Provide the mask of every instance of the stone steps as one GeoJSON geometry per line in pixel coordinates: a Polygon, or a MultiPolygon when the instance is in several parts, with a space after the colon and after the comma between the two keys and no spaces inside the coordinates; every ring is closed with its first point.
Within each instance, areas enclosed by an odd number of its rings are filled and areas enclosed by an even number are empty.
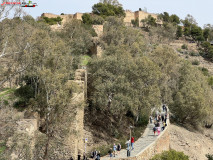
{"type": "MultiPolygon", "coordinates": [[[[148,131],[145,136],[144,134],[143,137],[139,138],[134,144],[134,148],[131,152],[131,156],[129,157],[133,157],[135,156],[148,146],[156,140],[158,136],[157,135],[156,133],[155,137],[153,131],[154,124],[149,124],[147,127],[148,131]]],[[[119,154],[114,157],[112,157],[112,159],[116,159],[127,158],[127,151],[126,149],[122,149],[119,154]]],[[[101,160],[106,160],[110,159],[109,155],[106,156],[101,158],[101,160]]],[[[161,128],[162,127],[162,123],[160,123],[161,128]]]]}

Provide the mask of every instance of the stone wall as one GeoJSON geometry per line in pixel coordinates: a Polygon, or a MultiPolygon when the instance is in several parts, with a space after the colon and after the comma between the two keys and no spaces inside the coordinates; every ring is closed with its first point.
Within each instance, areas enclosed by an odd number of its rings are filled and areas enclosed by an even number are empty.
{"type": "MultiPolygon", "coordinates": [[[[126,12],[125,10],[126,16],[124,19],[124,23],[128,26],[132,26],[131,22],[132,20],[136,20],[138,17],[139,21],[139,26],[142,27],[143,27],[143,23],[140,21],[146,18],[150,15],[156,19],[157,19],[158,14],[157,16],[157,14],[149,13],[142,11],[138,11],[134,12],[127,10],[126,12]]],[[[157,24],[162,24],[162,22],[158,20],[157,21],[156,20],[157,24]]]]}
{"type": "Polygon", "coordinates": [[[101,37],[103,34],[103,25],[93,25],[93,28],[97,34],[98,37],[101,37]]]}
{"type": "Polygon", "coordinates": [[[132,26],[131,21],[137,19],[135,17],[135,13],[128,10],[124,13],[126,13],[126,17],[124,19],[124,23],[128,26],[132,26]]]}
{"type": "Polygon", "coordinates": [[[72,103],[78,106],[76,112],[75,120],[71,125],[71,132],[73,131],[77,134],[72,135],[71,134],[69,138],[70,144],[70,149],[71,149],[74,156],[72,157],[75,159],[77,159],[77,155],[79,155],[83,156],[84,150],[84,110],[87,88],[87,71],[84,69],[77,69],[75,73],[75,79],[73,82],[77,84],[79,88],[79,93],[76,93],[73,98],[72,103]]]}
{"type": "Polygon", "coordinates": [[[169,125],[161,134],[157,139],[157,140],[152,143],[148,146],[135,157],[131,158],[134,160],[147,160],[151,159],[154,155],[161,153],[164,151],[168,151],[170,148],[169,146],[170,142],[170,138],[168,130],[169,125]]]}
{"type": "Polygon", "coordinates": [[[78,20],[82,20],[83,13],[78,13],[74,14],[73,18],[78,20]]]}
{"type": "MultiPolygon", "coordinates": [[[[80,18],[79,17],[79,14],[77,17],[76,14],[74,16],[73,14],[59,15],[48,13],[44,13],[40,16],[43,17],[54,18],[61,17],[62,19],[62,24],[64,24],[68,21],[76,17],[80,18]]],[[[57,25],[53,25],[53,26],[57,28],[57,25]]]]}
{"type": "Polygon", "coordinates": [[[167,121],[167,125],[168,125],[164,131],[159,135],[155,141],[148,146],[134,157],[130,157],[126,158],[116,159],[117,160],[147,160],[151,159],[154,155],[161,153],[164,151],[168,151],[170,148],[170,137],[168,129],[169,129],[170,123],[168,119],[167,121]]]}
{"type": "MultiPolygon", "coordinates": [[[[140,28],[141,27],[144,25],[140,21],[146,18],[150,15],[155,18],[157,19],[157,15],[158,14],[149,13],[142,11],[137,11],[133,12],[129,10],[127,10],[125,11],[126,15],[124,19],[124,23],[128,26],[132,26],[131,20],[132,22],[132,20],[136,20],[136,18],[138,18],[140,23],[139,24],[140,28]]],[[[82,20],[83,13],[68,14],[64,15],[57,15],[49,13],[44,13],[40,16],[42,17],[55,18],[59,16],[59,17],[63,18],[62,23],[63,24],[69,19],[71,18],[72,19],[82,20]]],[[[157,24],[162,24],[162,22],[158,20],[156,20],[157,24]]],[[[97,28],[101,30],[103,28],[97,28]]],[[[97,27],[96,25],[94,29],[96,29],[96,27],[97,27]]]]}

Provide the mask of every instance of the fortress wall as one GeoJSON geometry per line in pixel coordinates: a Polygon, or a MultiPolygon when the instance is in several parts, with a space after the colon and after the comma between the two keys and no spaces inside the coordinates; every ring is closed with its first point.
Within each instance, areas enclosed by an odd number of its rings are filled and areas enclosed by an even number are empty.
{"type": "Polygon", "coordinates": [[[131,20],[135,20],[135,13],[130,11],[126,11],[125,14],[126,12],[126,17],[124,19],[124,23],[129,26],[131,26],[131,20]]]}
{"type": "Polygon", "coordinates": [[[155,14],[148,13],[143,11],[136,11],[135,14],[136,14],[136,18],[140,19],[139,20],[139,26],[142,27],[143,26],[143,22],[142,24],[141,20],[145,19],[150,15],[153,17],[157,19],[157,15],[155,14]]]}
{"type": "Polygon", "coordinates": [[[101,37],[103,34],[103,25],[94,25],[92,26],[96,33],[97,33],[98,37],[101,37]]]}
{"type": "Polygon", "coordinates": [[[78,20],[82,20],[83,13],[78,13],[74,14],[74,17],[73,18],[78,20]]]}

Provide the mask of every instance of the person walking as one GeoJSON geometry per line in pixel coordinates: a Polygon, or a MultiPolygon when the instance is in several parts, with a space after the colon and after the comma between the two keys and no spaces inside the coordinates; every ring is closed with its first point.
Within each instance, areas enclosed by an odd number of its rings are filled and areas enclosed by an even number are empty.
{"type": "Polygon", "coordinates": [[[110,157],[111,160],[112,156],[112,148],[110,148],[108,152],[108,153],[110,157]]]}
{"type": "Polygon", "coordinates": [[[117,146],[117,153],[119,154],[121,150],[121,146],[120,142],[117,146]]]}
{"type": "Polygon", "coordinates": [[[131,148],[133,151],[134,147],[134,137],[131,137],[131,148]]]}
{"type": "Polygon", "coordinates": [[[96,160],[100,160],[100,151],[98,151],[97,154],[96,160]]]}
{"type": "Polygon", "coordinates": [[[163,123],[164,120],[164,115],[161,115],[161,119],[163,123]]]}
{"type": "Polygon", "coordinates": [[[150,120],[151,125],[152,123],[152,116],[150,116],[150,119],[149,117],[150,120]]]}
{"type": "Polygon", "coordinates": [[[113,154],[115,158],[117,147],[114,142],[113,149],[113,154]]]}
{"type": "Polygon", "coordinates": [[[156,127],[154,125],[153,129],[154,137],[156,132],[156,127]]]}
{"type": "Polygon", "coordinates": [[[127,150],[131,149],[130,148],[130,140],[128,138],[125,144],[127,145],[127,150]]]}
{"type": "Polygon", "coordinates": [[[158,137],[160,135],[161,127],[159,125],[157,128],[158,137]]]}

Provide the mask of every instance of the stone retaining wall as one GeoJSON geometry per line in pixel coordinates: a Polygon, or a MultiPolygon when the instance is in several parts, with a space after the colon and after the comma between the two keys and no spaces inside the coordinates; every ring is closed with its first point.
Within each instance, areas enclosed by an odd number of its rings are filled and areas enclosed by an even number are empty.
{"type": "Polygon", "coordinates": [[[151,159],[154,155],[161,153],[164,151],[168,151],[170,148],[170,137],[168,129],[169,129],[170,123],[168,119],[167,121],[167,125],[168,125],[162,133],[161,131],[161,133],[155,141],[148,146],[134,157],[130,157],[117,159],[115,160],[147,160],[151,159]]]}

